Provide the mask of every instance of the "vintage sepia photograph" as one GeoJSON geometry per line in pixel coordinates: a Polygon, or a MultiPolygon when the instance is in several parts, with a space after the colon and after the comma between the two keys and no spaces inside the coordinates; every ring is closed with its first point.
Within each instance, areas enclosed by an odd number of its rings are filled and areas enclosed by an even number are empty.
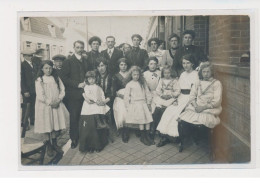
{"type": "Polygon", "coordinates": [[[19,122],[20,132],[20,165],[24,167],[29,166],[75,166],[148,165],[155,166],[160,165],[175,166],[229,164],[248,164],[252,161],[251,146],[250,87],[250,18],[249,14],[229,15],[171,15],[143,16],[139,15],[127,16],[71,16],[68,12],[68,16],[41,16],[23,13],[18,15],[19,66],[20,86],[20,117],[19,122]]]}

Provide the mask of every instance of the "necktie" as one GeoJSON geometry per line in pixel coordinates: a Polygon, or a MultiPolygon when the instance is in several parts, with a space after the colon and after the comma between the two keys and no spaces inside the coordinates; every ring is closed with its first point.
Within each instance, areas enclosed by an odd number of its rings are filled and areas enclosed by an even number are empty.
{"type": "Polygon", "coordinates": [[[112,52],[113,51],[109,50],[109,55],[111,59],[112,53],[112,52]]]}

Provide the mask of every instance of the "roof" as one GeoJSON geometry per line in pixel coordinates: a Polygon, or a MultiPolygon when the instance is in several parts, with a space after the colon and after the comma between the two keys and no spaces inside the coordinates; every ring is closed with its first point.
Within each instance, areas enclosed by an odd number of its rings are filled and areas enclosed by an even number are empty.
{"type": "MultiPolygon", "coordinates": [[[[48,25],[52,25],[56,28],[55,29],[56,38],[63,39],[65,39],[64,38],[60,29],[60,28],[48,19],[44,17],[28,17],[30,18],[31,32],[38,34],[47,36],[52,37],[48,27],[48,25]]],[[[21,30],[23,30],[23,28],[24,27],[20,26],[21,30]]]]}

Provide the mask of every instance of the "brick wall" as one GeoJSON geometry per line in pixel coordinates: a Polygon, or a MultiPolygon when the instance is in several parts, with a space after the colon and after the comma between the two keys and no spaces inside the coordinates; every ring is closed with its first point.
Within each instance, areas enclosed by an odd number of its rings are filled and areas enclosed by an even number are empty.
{"type": "Polygon", "coordinates": [[[238,63],[241,55],[247,51],[249,51],[250,39],[250,35],[249,16],[235,16],[210,16],[209,35],[209,45],[210,59],[212,62],[219,63],[234,64],[238,63]]]}
{"type": "Polygon", "coordinates": [[[215,149],[218,161],[227,162],[245,162],[250,161],[250,92],[250,67],[240,67],[234,64],[239,62],[240,55],[249,50],[249,18],[245,16],[210,16],[209,21],[209,55],[210,61],[214,63],[214,70],[215,78],[221,81],[223,88],[223,93],[222,104],[223,110],[220,116],[221,120],[221,125],[216,129],[215,140],[215,149]]]}

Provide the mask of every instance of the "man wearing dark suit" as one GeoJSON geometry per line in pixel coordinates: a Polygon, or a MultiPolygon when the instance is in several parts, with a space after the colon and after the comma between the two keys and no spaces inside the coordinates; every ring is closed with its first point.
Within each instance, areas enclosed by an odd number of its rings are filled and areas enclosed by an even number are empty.
{"type": "Polygon", "coordinates": [[[108,71],[113,77],[118,71],[119,73],[119,68],[117,63],[118,59],[119,59],[123,57],[123,52],[121,50],[117,49],[114,47],[116,42],[115,41],[115,37],[111,36],[108,36],[106,39],[106,43],[108,48],[107,49],[102,51],[101,54],[108,62],[108,71]]]}
{"type": "MultiPolygon", "coordinates": [[[[23,112],[23,116],[25,113],[25,111],[28,111],[29,113],[30,124],[32,125],[34,124],[35,116],[35,101],[36,97],[35,86],[35,80],[37,76],[37,67],[36,63],[32,62],[33,53],[35,53],[31,50],[25,50],[21,52],[23,55],[24,60],[21,64],[21,91],[23,98],[23,105],[24,103],[23,112]]],[[[24,120],[23,118],[23,126],[28,120],[26,116],[24,120]]]]}
{"type": "Polygon", "coordinates": [[[60,76],[65,86],[65,93],[66,91],[65,100],[65,104],[70,114],[70,137],[72,141],[71,146],[72,149],[76,148],[78,143],[79,133],[79,121],[82,105],[84,100],[82,95],[85,84],[84,82],[85,74],[90,68],[89,65],[84,57],[82,57],[82,52],[84,49],[84,42],[78,40],[74,42],[74,47],[75,53],[71,57],[64,61],[60,76]]]}
{"type": "Polygon", "coordinates": [[[36,64],[37,68],[37,72],[38,72],[41,66],[42,61],[44,57],[44,53],[45,49],[41,48],[37,50],[36,49],[36,53],[35,51],[33,58],[32,56],[32,62],[36,64]]]}

